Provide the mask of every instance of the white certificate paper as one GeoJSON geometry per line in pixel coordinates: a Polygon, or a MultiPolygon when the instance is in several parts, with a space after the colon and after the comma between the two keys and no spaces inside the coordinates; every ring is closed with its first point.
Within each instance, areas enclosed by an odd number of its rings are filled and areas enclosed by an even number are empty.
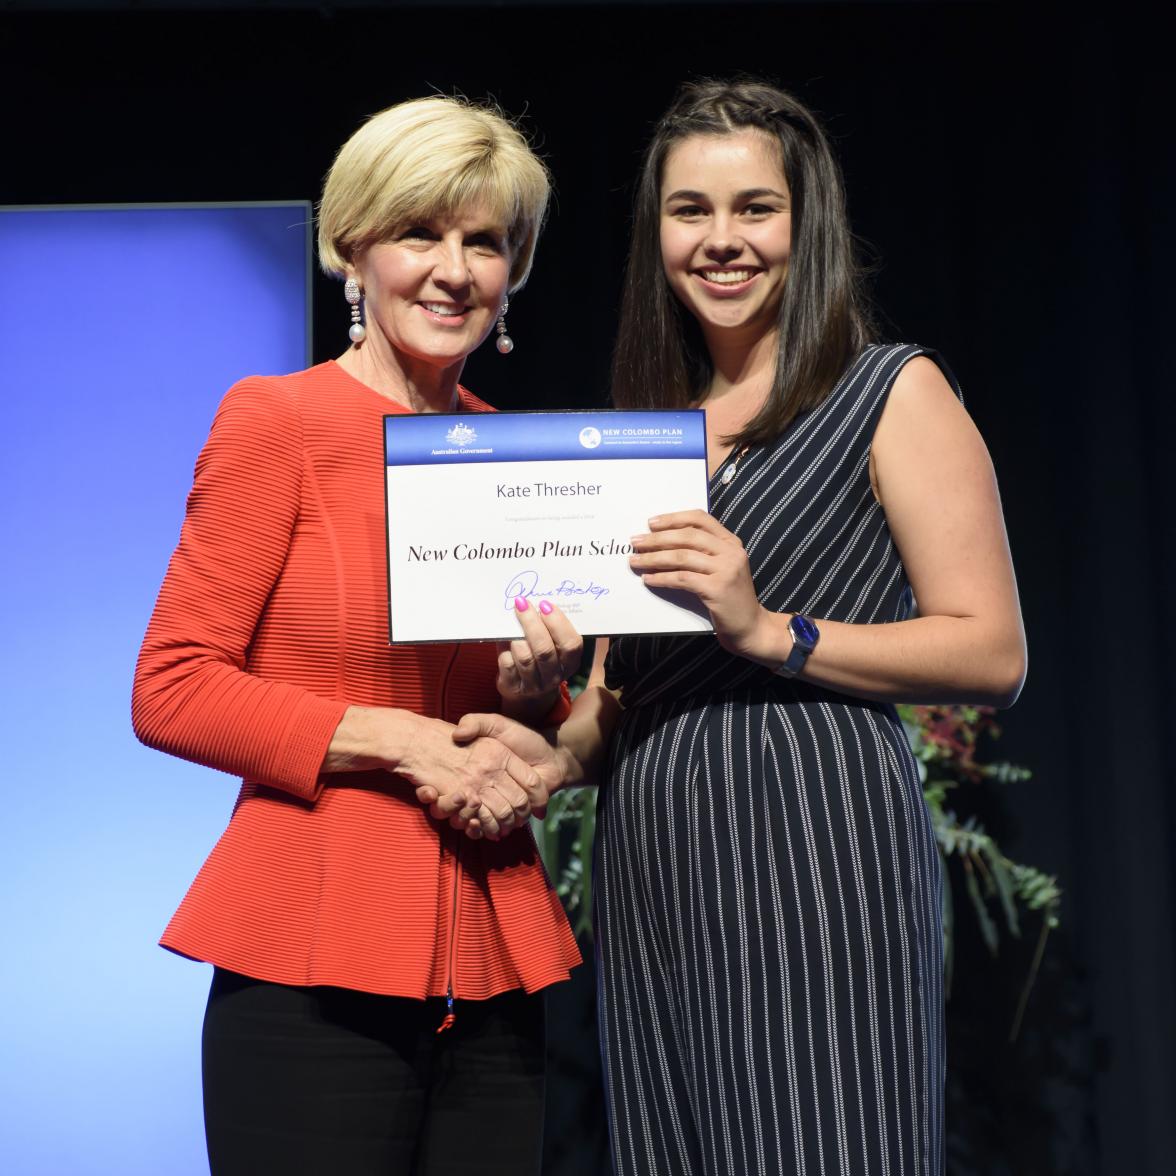
{"type": "Polygon", "coordinates": [[[584,635],[710,632],[710,619],[693,594],[650,590],[628,567],[631,536],[648,532],[648,519],[657,514],[708,507],[704,414],[700,410],[401,415],[384,417],[390,639],[393,643],[513,639],[521,634],[513,600],[521,596],[536,608],[544,599],[558,605],[584,635]]]}

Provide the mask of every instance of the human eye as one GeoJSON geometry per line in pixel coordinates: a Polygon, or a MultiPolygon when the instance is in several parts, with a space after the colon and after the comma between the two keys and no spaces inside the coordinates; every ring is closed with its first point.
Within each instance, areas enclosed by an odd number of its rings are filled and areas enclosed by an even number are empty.
{"type": "Polygon", "coordinates": [[[772,215],[779,210],[768,204],[753,202],[744,207],[744,214],[756,219],[762,219],[772,215]]]}
{"type": "Polygon", "coordinates": [[[677,219],[689,221],[700,219],[706,215],[706,211],[702,206],[695,204],[684,203],[672,206],[670,210],[670,215],[677,219]]]}
{"type": "Polygon", "coordinates": [[[467,245],[481,252],[492,254],[501,254],[505,248],[503,235],[491,230],[484,230],[471,234],[467,239],[467,245]]]}
{"type": "Polygon", "coordinates": [[[411,225],[399,231],[397,235],[397,240],[408,241],[426,241],[435,239],[436,235],[428,226],[422,225],[411,225]]]}

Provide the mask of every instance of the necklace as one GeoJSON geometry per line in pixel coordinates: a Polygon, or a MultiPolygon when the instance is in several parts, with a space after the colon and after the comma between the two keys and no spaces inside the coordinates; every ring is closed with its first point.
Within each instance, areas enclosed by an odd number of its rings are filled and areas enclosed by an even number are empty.
{"type": "Polygon", "coordinates": [[[744,445],[734,457],[734,458],[724,470],[719,479],[720,485],[727,486],[732,482],[738,471],[739,464],[749,450],[750,445],[744,445]]]}

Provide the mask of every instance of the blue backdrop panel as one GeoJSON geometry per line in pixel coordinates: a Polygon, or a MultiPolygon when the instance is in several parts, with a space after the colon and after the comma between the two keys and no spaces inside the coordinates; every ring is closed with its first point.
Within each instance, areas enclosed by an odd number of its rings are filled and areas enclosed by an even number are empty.
{"type": "Polygon", "coordinates": [[[0,822],[0,1172],[184,1176],[205,1171],[199,1081],[199,1032],[209,970],[159,949],[154,941],[228,818],[236,790],[232,778],[141,748],[129,728],[129,687],[136,651],[179,528],[195,459],[221,395],[241,375],[303,368],[308,357],[309,207],[301,204],[0,210],[0,378],[4,413],[0,438],[0,532],[5,570],[0,585],[6,668],[0,684],[0,712],[4,717],[3,818],[0,822]]]}

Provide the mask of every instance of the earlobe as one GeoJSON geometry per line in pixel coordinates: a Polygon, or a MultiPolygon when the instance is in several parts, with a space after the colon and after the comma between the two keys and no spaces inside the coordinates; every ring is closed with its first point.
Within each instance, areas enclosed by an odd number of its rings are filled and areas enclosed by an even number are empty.
{"type": "Polygon", "coordinates": [[[370,246],[365,245],[361,246],[352,246],[345,250],[339,250],[343,263],[342,276],[344,280],[351,279],[360,280],[358,264],[369,252],[370,246]]]}

